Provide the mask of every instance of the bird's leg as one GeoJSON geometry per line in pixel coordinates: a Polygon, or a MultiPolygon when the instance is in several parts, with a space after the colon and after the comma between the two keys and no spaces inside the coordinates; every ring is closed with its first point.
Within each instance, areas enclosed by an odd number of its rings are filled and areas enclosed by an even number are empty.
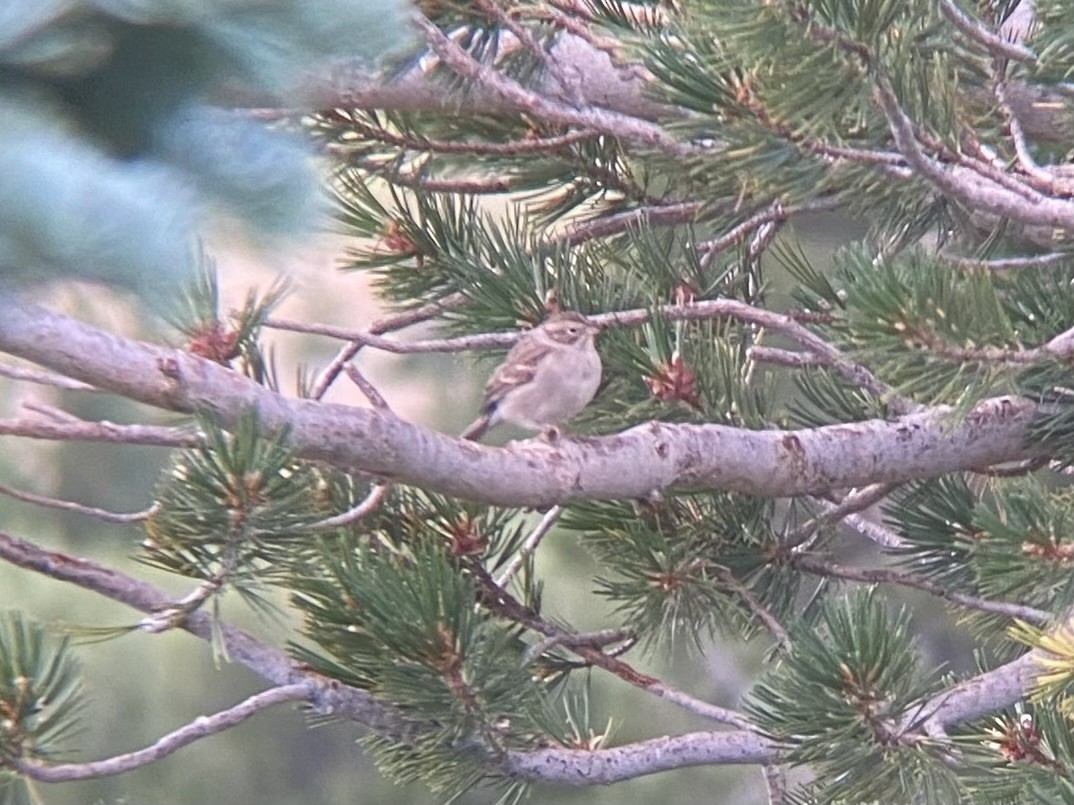
{"type": "Polygon", "coordinates": [[[540,439],[549,443],[554,444],[562,438],[562,432],[558,426],[552,425],[545,429],[542,433],[540,439]]]}

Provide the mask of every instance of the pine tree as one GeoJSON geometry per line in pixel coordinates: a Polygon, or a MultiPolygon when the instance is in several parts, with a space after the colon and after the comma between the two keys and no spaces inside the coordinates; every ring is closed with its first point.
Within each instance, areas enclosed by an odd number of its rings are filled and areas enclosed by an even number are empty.
{"type": "MultiPolygon", "coordinates": [[[[15,798],[33,781],[80,779],[134,769],[286,701],[366,728],[363,747],[393,781],[420,781],[439,796],[514,801],[546,784],[599,785],[700,765],[757,768],[771,803],[1074,803],[1073,519],[1074,363],[1074,171],[1071,167],[1074,20],[1064,0],[701,0],[683,4],[592,0],[419,2],[415,44],[376,71],[342,62],[305,81],[299,100],[252,112],[213,98],[245,127],[265,118],[318,150],[337,229],[350,238],[344,268],[370,274],[390,316],[353,330],[273,318],[282,288],[252,292],[238,312],[225,314],[207,253],[174,321],[186,344],[180,350],[125,339],[6,295],[0,313],[0,350],[50,370],[4,369],[14,379],[108,392],[190,418],[185,424],[121,426],[62,418],[0,422],[4,433],[57,440],[103,439],[175,449],[149,509],[130,519],[145,530],[139,561],[188,579],[189,594],[175,599],[138,579],[138,565],[115,569],[0,532],[0,559],[109,597],[145,613],[132,630],[185,630],[205,639],[221,662],[243,663],[267,684],[263,692],[165,736],[152,748],[85,763],[60,763],[72,741],[83,692],[73,648],[17,612],[0,623],[0,778],[15,798]],[[602,327],[603,388],[564,434],[486,447],[400,420],[354,362],[361,352],[503,354],[522,332],[559,310],[577,310],[602,327]],[[704,725],[661,736],[624,705],[612,717],[638,738],[620,741],[591,705],[591,686],[611,678],[704,725]],[[584,547],[595,564],[580,608],[547,601],[540,545],[552,529],[584,547]],[[764,655],[742,701],[677,687],[653,668],[694,679],[717,647],[764,655]],[[267,345],[282,330],[299,330],[342,341],[337,357],[285,392],[267,345]],[[283,594],[301,624],[266,643],[228,625],[219,606],[230,592],[262,610],[283,594]],[[936,667],[925,648],[931,597],[944,602],[972,650],[972,672],[936,667]],[[368,409],[328,403],[321,398],[345,374],[369,397],[368,409]],[[841,231],[826,255],[800,235],[820,217],[841,231]],[[419,324],[437,328],[431,337],[399,334],[419,324]],[[610,614],[589,632],[596,601],[610,614]]],[[[0,250],[4,269],[36,275],[49,261],[30,250],[0,250]]],[[[119,521],[123,517],[56,500],[34,499],[119,521]]]]}

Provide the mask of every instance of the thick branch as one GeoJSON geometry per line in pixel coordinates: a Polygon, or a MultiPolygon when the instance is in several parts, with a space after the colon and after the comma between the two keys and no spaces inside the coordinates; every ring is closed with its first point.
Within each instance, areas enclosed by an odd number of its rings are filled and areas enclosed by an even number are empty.
{"type": "Polygon", "coordinates": [[[938,694],[920,708],[918,718],[925,723],[926,733],[941,735],[946,732],[946,728],[977,719],[1023,700],[1030,692],[1036,678],[1042,671],[1040,662],[1043,652],[1033,650],[1004,665],[966,680],[945,691],[938,694]]]}
{"type": "Polygon", "coordinates": [[[777,759],[776,748],[766,739],[752,731],[698,732],[643,741],[624,746],[596,751],[554,748],[509,754],[506,771],[513,776],[577,785],[608,784],[662,771],[692,766],[718,764],[756,764],[773,762],[777,759]]]}
{"type": "Polygon", "coordinates": [[[503,505],[547,506],[573,499],[643,498],[653,492],[675,488],[723,489],[777,497],[824,493],[834,489],[906,480],[1033,457],[1036,453],[1024,446],[1026,427],[1039,409],[1028,400],[1001,398],[982,402],[959,423],[945,406],[890,421],[876,420],[794,431],[754,431],[718,425],[679,425],[651,422],[612,436],[545,443],[532,440],[497,449],[462,441],[404,422],[388,412],[285,398],[218,365],[179,351],[124,339],[34,306],[9,304],[0,311],[0,349],[136,400],[174,411],[210,410],[229,427],[246,411],[255,407],[267,432],[289,425],[291,442],[303,456],[458,497],[503,505]]]}

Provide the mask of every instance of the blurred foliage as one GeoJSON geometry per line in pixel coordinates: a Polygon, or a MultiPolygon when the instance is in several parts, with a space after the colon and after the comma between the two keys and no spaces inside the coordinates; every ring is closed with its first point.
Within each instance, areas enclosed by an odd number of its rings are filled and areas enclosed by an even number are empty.
{"type": "Polygon", "coordinates": [[[83,706],[80,668],[68,648],[68,640],[53,637],[37,624],[27,620],[20,611],[1,611],[0,616],[0,801],[12,803],[31,799],[28,782],[10,772],[11,764],[23,761],[59,760],[70,751],[83,706]]]}
{"type": "Polygon", "coordinates": [[[307,150],[298,138],[275,131],[241,113],[209,106],[231,97],[272,103],[298,90],[298,78],[314,64],[344,58],[372,59],[404,43],[401,3],[322,0],[302,3],[200,0],[196,2],[90,2],[86,0],[12,0],[0,8],[0,240],[0,275],[7,284],[64,277],[95,280],[135,290],[160,310],[191,270],[195,236],[211,216],[223,214],[252,225],[263,234],[307,232],[320,221],[320,193],[307,150]]]}

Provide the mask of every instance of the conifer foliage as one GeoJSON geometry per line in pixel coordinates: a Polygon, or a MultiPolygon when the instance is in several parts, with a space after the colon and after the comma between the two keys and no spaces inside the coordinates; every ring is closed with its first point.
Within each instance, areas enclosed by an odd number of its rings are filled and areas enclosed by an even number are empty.
{"type": "MultiPolygon", "coordinates": [[[[0,350],[50,370],[10,376],[68,388],[96,387],[191,418],[168,427],[22,418],[4,424],[12,435],[157,444],[176,450],[145,513],[127,516],[39,498],[144,530],[138,561],[187,579],[190,593],[169,598],[126,569],[73,559],[0,531],[0,559],[141,609],[143,631],[188,630],[265,680],[264,692],[168,734],[149,750],[86,763],[61,763],[52,746],[71,744],[80,688],[71,649],[17,612],[0,622],[0,783],[15,798],[31,784],[132,770],[280,703],[301,701],[317,716],[364,725],[363,747],[393,781],[420,781],[439,796],[515,801],[542,784],[594,785],[704,764],[756,768],[753,801],[805,804],[1074,802],[1074,486],[1074,251],[1074,20],[1064,0],[527,0],[418,1],[412,44],[376,71],[338,62],[297,101],[254,113],[212,98],[248,127],[265,118],[317,150],[337,230],[348,238],[343,268],[369,275],[389,314],[358,330],[274,318],[283,286],[252,292],[237,313],[225,314],[208,254],[173,320],[181,349],[137,343],[3,296],[0,350]],[[504,354],[521,332],[568,308],[600,324],[604,382],[595,400],[561,435],[479,446],[402,421],[354,362],[363,352],[504,354]],[[650,733],[645,718],[610,706],[623,739],[589,705],[607,679],[705,722],[703,730],[650,733]],[[580,609],[546,599],[542,541],[552,529],[586,549],[595,569],[578,584],[580,609]],[[337,357],[284,389],[268,346],[287,329],[342,340],[337,357]],[[724,652],[763,654],[744,694],[672,685],[724,652]],[[230,593],[270,614],[285,601],[300,625],[265,643],[229,626],[219,604],[230,593]],[[954,671],[937,661],[927,644],[938,601],[974,652],[954,671]],[[370,400],[362,410],[322,400],[346,374],[370,400]],[[806,237],[820,223],[846,236],[824,252],[806,237]]],[[[0,250],[0,265],[37,270],[42,255],[0,250]]],[[[247,28],[221,25],[229,43],[247,28]]],[[[0,38],[0,55],[23,52],[0,38]]]]}

